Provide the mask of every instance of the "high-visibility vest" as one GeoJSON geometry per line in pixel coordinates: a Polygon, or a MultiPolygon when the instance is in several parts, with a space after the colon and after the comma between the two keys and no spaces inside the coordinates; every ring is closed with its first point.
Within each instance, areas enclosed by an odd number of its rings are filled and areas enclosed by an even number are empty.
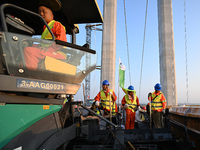
{"type": "MultiPolygon", "coordinates": [[[[104,109],[110,110],[110,100],[111,100],[112,114],[115,115],[116,113],[115,106],[115,102],[112,101],[112,98],[109,92],[108,91],[107,98],[103,90],[101,90],[100,94],[101,100],[101,104],[104,109]]],[[[111,90],[109,91],[113,93],[113,90],[111,90]]]]}
{"type": "MultiPolygon", "coordinates": [[[[41,39],[52,39],[52,36],[49,31],[47,27],[46,27],[41,36],[41,39]]],[[[48,23],[49,28],[52,29],[54,24],[56,21],[54,20],[52,20],[52,21],[48,23]]],[[[63,26],[64,30],[66,28],[61,24],[63,26]]],[[[57,22],[58,22],[59,21],[57,21],[57,22]]],[[[55,36],[55,35],[54,34],[54,36],[55,36]]],[[[56,38],[57,38],[57,37],[56,36],[56,38]]]]}
{"type": "Polygon", "coordinates": [[[131,98],[130,100],[128,94],[126,94],[125,97],[126,104],[127,104],[132,107],[128,107],[125,109],[129,109],[133,111],[134,113],[134,108],[138,107],[137,106],[137,102],[136,99],[137,97],[135,93],[134,95],[134,99],[132,103],[131,98]]]}
{"type": "Polygon", "coordinates": [[[160,93],[156,98],[156,94],[154,91],[152,94],[152,100],[151,104],[152,110],[156,111],[160,109],[163,109],[163,107],[161,99],[162,92],[160,92],[160,93]]]}
{"type": "MultiPolygon", "coordinates": [[[[52,36],[47,27],[46,27],[41,36],[41,39],[52,39],[52,36]]],[[[54,24],[56,21],[54,20],[52,20],[52,21],[48,23],[49,28],[52,29],[54,24]]],[[[51,45],[48,44],[42,44],[43,47],[47,47],[51,45]]],[[[65,27],[61,24],[64,28],[65,30],[65,27]]],[[[54,34],[55,38],[58,38],[55,36],[54,34]]],[[[58,22],[59,21],[57,21],[57,22],[58,22]]]]}

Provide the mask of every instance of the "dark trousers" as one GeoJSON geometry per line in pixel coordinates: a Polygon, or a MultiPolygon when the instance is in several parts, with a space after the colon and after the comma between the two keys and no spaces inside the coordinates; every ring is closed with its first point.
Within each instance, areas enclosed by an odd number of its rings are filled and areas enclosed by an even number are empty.
{"type": "Polygon", "coordinates": [[[153,111],[152,114],[153,123],[155,128],[164,128],[163,116],[163,112],[161,112],[153,111]]]}

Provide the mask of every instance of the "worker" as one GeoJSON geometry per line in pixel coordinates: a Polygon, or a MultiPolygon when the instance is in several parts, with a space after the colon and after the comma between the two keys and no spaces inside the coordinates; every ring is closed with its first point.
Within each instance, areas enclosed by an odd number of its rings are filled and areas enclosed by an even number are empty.
{"type": "MultiPolygon", "coordinates": [[[[24,55],[27,69],[35,70],[38,68],[38,64],[46,57],[44,56],[49,56],[58,59],[65,59],[65,56],[64,56],[56,51],[60,49],[55,43],[50,46],[48,45],[36,45],[36,44],[31,47],[26,47],[24,50],[24,55]]],[[[39,5],[38,12],[47,23],[55,37],[56,40],[67,41],[65,27],[59,22],[54,20],[54,18],[53,11],[58,10],[61,8],[61,2],[58,0],[51,0],[51,3],[45,3],[41,0],[39,1],[41,1],[39,5]],[[53,4],[55,5],[50,5],[53,4]]],[[[43,31],[43,32],[41,36],[41,39],[52,39],[52,36],[48,30],[48,29],[44,24],[43,31]]]]}
{"type": "MultiPolygon", "coordinates": [[[[91,106],[90,109],[94,111],[95,113],[100,115],[101,113],[97,106],[95,105],[95,101],[94,101],[91,106]]],[[[89,115],[93,116],[93,114],[89,112],[89,115]]]]}
{"type": "Polygon", "coordinates": [[[164,95],[161,91],[161,84],[157,83],[154,87],[155,91],[152,93],[151,98],[151,103],[152,115],[153,123],[156,129],[157,128],[162,128],[164,127],[163,118],[163,113],[165,113],[166,105],[166,100],[164,95]]]}
{"type": "Polygon", "coordinates": [[[123,97],[122,102],[122,106],[124,106],[126,110],[126,118],[125,129],[134,129],[135,123],[135,113],[140,105],[139,102],[139,100],[137,96],[136,95],[136,91],[135,91],[133,86],[131,85],[127,88],[129,89],[122,88],[123,92],[124,91],[126,95],[123,97]]]}
{"type": "MultiPolygon", "coordinates": [[[[104,80],[102,83],[102,87],[103,89],[99,92],[95,98],[95,105],[99,108],[101,109],[102,108],[104,112],[104,115],[109,115],[110,113],[110,99],[111,101],[111,111],[112,115],[116,115],[118,111],[116,103],[117,97],[114,91],[113,90],[108,88],[109,86],[109,82],[108,80],[104,80]]],[[[113,123],[116,123],[116,116],[115,119],[114,118],[113,123]]]]}
{"type": "Polygon", "coordinates": [[[144,107],[139,108],[135,113],[135,124],[134,128],[140,128],[138,129],[142,128],[145,129],[143,128],[147,128],[146,125],[147,114],[146,111],[146,107],[142,106],[144,107]]]}
{"type": "Polygon", "coordinates": [[[148,94],[148,104],[146,105],[147,117],[148,122],[151,129],[153,128],[152,115],[151,102],[151,98],[152,94],[150,91],[148,94]]]}
{"type": "Polygon", "coordinates": [[[150,112],[151,108],[150,110],[151,97],[152,93],[150,91],[148,94],[148,101],[149,101],[147,105],[146,106],[146,110],[148,114],[149,116],[150,114],[150,112]]]}

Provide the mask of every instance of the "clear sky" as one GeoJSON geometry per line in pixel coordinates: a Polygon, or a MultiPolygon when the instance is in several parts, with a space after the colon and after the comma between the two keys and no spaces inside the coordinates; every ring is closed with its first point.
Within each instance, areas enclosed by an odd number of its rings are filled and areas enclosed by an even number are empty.
{"type": "MultiPolygon", "coordinates": [[[[157,0],[148,0],[148,10],[146,30],[146,35],[144,53],[143,68],[142,81],[140,95],[140,103],[144,104],[148,103],[147,98],[147,94],[154,91],[154,85],[160,82],[159,61],[158,25],[157,0]]],[[[200,84],[200,12],[200,0],[186,0],[186,19],[187,41],[188,77],[189,103],[200,103],[198,96],[198,91],[200,84]]],[[[130,65],[131,78],[132,84],[137,92],[139,97],[139,92],[140,76],[142,56],[143,41],[145,17],[146,0],[126,0],[127,23],[130,65]]],[[[175,57],[177,88],[177,95],[178,103],[187,103],[186,92],[186,74],[185,51],[185,37],[184,14],[184,0],[172,0],[174,36],[175,57]]],[[[120,56],[122,62],[126,67],[126,72],[125,87],[128,87],[130,83],[129,78],[128,61],[127,56],[126,35],[125,28],[124,7],[123,0],[117,0],[117,15],[116,60],[116,85],[115,92],[118,96],[118,60],[120,56]]],[[[91,44],[91,48],[97,50],[97,65],[101,65],[102,32],[93,30],[92,33],[91,44]]],[[[100,70],[96,70],[91,73],[91,94],[90,98],[94,98],[100,89],[100,70]]],[[[79,35],[77,35],[77,44],[82,45],[86,43],[85,24],[79,25],[80,31],[79,35]]],[[[81,87],[75,96],[75,100],[83,99],[83,88],[81,87]]],[[[103,16],[103,0],[97,0],[102,14],[103,16]]],[[[123,98],[124,93],[119,88],[119,101],[123,98]]]]}

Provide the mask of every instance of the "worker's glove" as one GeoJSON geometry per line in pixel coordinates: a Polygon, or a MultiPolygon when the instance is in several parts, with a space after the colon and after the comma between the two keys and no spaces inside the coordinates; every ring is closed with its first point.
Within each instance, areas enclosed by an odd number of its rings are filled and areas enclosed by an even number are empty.
{"type": "Polygon", "coordinates": [[[138,109],[138,107],[134,107],[133,110],[136,112],[138,109]]]}
{"type": "Polygon", "coordinates": [[[113,94],[114,93],[110,91],[109,93],[112,97],[113,94]]]}
{"type": "Polygon", "coordinates": [[[95,104],[97,106],[99,106],[99,101],[96,101],[95,104]]]}
{"type": "Polygon", "coordinates": [[[142,107],[138,110],[141,112],[147,112],[146,109],[146,107],[142,107]]]}
{"type": "Polygon", "coordinates": [[[165,114],[165,109],[162,110],[163,114],[165,114]]]}
{"type": "Polygon", "coordinates": [[[140,111],[143,109],[139,106],[137,107],[139,112],[140,111]]]}
{"type": "Polygon", "coordinates": [[[130,106],[127,104],[124,105],[125,109],[126,108],[130,106]]]}

